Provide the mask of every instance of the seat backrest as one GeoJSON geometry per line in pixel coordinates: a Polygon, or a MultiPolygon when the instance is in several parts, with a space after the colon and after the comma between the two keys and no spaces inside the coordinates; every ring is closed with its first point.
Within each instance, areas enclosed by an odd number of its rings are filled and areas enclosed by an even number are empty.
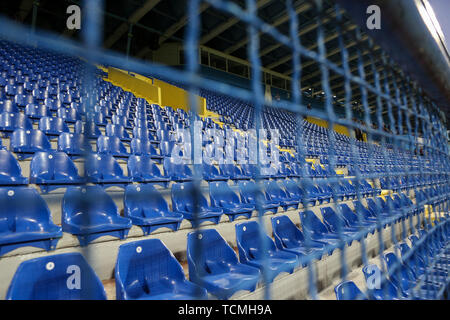
{"type": "Polygon", "coordinates": [[[157,215],[161,215],[169,212],[169,208],[167,203],[159,191],[155,189],[153,185],[149,184],[142,184],[138,185],[128,185],[125,190],[124,203],[124,216],[132,216],[149,217],[157,215]]]}
{"type": "Polygon", "coordinates": [[[343,217],[350,225],[354,225],[358,224],[358,218],[357,216],[350,208],[346,203],[342,203],[344,204],[340,204],[341,213],[343,217]]]}
{"type": "Polygon", "coordinates": [[[325,207],[321,208],[321,211],[324,221],[330,230],[335,233],[338,233],[340,228],[343,228],[347,226],[345,221],[335,212],[333,208],[329,207],[325,207]]]}
{"type": "Polygon", "coordinates": [[[106,300],[106,294],[103,286],[100,280],[81,254],[74,252],[54,255],[37,258],[25,261],[20,264],[12,280],[7,294],[6,299],[13,300],[106,300]]]}
{"type": "MultiPolygon", "coordinates": [[[[243,252],[247,260],[259,259],[262,255],[262,244],[260,240],[260,225],[255,221],[251,221],[247,222],[243,222],[236,225],[236,240],[240,255],[242,260],[243,252]]],[[[266,249],[271,250],[276,250],[275,244],[271,238],[265,235],[266,249]]]]}
{"type": "Polygon", "coordinates": [[[0,127],[6,128],[10,130],[20,129],[31,130],[33,129],[33,126],[31,120],[26,116],[22,113],[6,112],[4,112],[0,114],[0,127]]]}
{"type": "Polygon", "coordinates": [[[94,185],[96,186],[71,187],[67,188],[63,198],[62,206],[63,222],[67,222],[74,218],[79,219],[86,223],[94,223],[99,216],[103,222],[109,219],[107,217],[119,216],[119,212],[116,205],[110,195],[100,186],[94,185]],[[81,212],[84,215],[78,216],[81,212]]]}
{"type": "Polygon", "coordinates": [[[220,181],[214,182],[209,183],[210,197],[212,205],[216,207],[221,207],[221,202],[228,203],[234,203],[232,204],[240,203],[240,199],[236,194],[229,186],[225,181],[220,181]]]}
{"type": "Polygon", "coordinates": [[[148,139],[146,140],[142,140],[137,138],[133,138],[131,142],[131,153],[132,153],[136,155],[152,155],[157,154],[156,150],[148,139]]]}
{"type": "MultiPolygon", "coordinates": [[[[160,239],[148,239],[124,244],[119,247],[116,263],[115,272],[116,279],[118,279],[120,284],[121,290],[116,290],[120,295],[127,294],[129,298],[135,299],[149,293],[158,294],[165,287],[159,282],[174,281],[185,281],[185,276],[182,267],[168,248],[164,244],[160,239]]],[[[118,298],[124,298],[124,296],[118,296],[118,298]]]]}
{"type": "Polygon", "coordinates": [[[336,286],[335,288],[335,292],[337,300],[368,300],[365,296],[361,291],[355,284],[354,282],[350,281],[344,281],[336,286]]]}
{"type": "Polygon", "coordinates": [[[20,167],[19,163],[13,155],[9,151],[2,149],[0,149],[0,179],[1,181],[3,177],[21,177],[22,175],[21,167],[20,167]]]}
{"type": "Polygon", "coordinates": [[[34,155],[30,164],[30,176],[35,178],[42,177],[48,179],[53,179],[62,176],[74,178],[79,178],[78,170],[72,160],[68,157],[66,153],[53,151],[54,152],[39,152],[34,155]]]}
{"type": "Polygon", "coordinates": [[[287,216],[281,216],[277,217],[272,217],[271,221],[272,223],[272,228],[274,237],[276,243],[281,244],[285,248],[290,248],[297,247],[304,241],[304,237],[302,232],[296,226],[287,216]]]}
{"type": "Polygon", "coordinates": [[[62,151],[68,154],[80,154],[84,152],[84,150],[87,152],[91,151],[91,146],[86,140],[83,134],[79,134],[64,132],[58,138],[58,151],[62,151]]]}
{"type": "MultiPolygon", "coordinates": [[[[193,182],[185,182],[183,183],[177,183],[173,184],[171,190],[171,194],[172,206],[174,211],[183,211],[192,212],[194,208],[193,193],[193,182]]],[[[207,200],[203,194],[199,192],[199,206],[204,208],[208,206],[207,200]]]]}
{"type": "Polygon", "coordinates": [[[69,132],[69,128],[62,118],[46,117],[42,117],[39,122],[39,129],[43,131],[50,131],[65,132],[69,132]]]}
{"type": "MultiPolygon", "coordinates": [[[[187,256],[190,278],[194,277],[194,279],[199,275],[204,275],[222,273],[220,269],[216,268],[212,269],[210,264],[208,267],[207,261],[218,262],[223,262],[235,265],[239,263],[236,254],[216,229],[205,229],[204,230],[194,231],[189,233],[187,239],[187,256]],[[197,241],[201,241],[201,248],[200,252],[197,252],[199,246],[195,245],[197,241]],[[199,253],[199,259],[195,259],[199,253]]],[[[227,272],[226,270],[222,272],[227,272]]]]}
{"type": "Polygon", "coordinates": [[[327,228],[319,218],[310,210],[307,210],[299,213],[301,221],[302,227],[314,233],[325,234],[329,232],[327,228]]]}
{"type": "Polygon", "coordinates": [[[119,137],[115,136],[104,136],[102,135],[98,137],[97,142],[97,151],[100,153],[127,153],[127,151],[124,145],[121,141],[119,137]]]}
{"type": "Polygon", "coordinates": [[[32,130],[16,129],[12,134],[10,140],[11,148],[26,147],[30,147],[42,150],[50,150],[51,146],[49,140],[43,132],[39,130],[32,130]]]}
{"type": "Polygon", "coordinates": [[[123,170],[113,156],[109,154],[89,154],[86,159],[85,166],[85,176],[89,177],[90,176],[94,176],[99,175],[106,176],[123,177],[123,170]]]}
{"type": "Polygon", "coordinates": [[[265,181],[264,184],[265,190],[266,192],[272,200],[281,199],[283,199],[287,197],[287,196],[286,192],[282,189],[276,181],[265,181]]]}

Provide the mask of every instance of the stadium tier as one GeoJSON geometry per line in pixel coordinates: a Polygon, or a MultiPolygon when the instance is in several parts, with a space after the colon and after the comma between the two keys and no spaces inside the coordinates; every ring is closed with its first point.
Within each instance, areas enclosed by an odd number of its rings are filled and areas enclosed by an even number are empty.
{"type": "MultiPolygon", "coordinates": [[[[0,25],[0,199],[0,299],[18,300],[97,299],[140,300],[243,299],[296,299],[381,300],[448,299],[450,260],[450,168],[448,138],[443,133],[445,125],[431,102],[405,98],[404,92],[412,92],[408,83],[393,89],[399,106],[393,114],[390,93],[380,93],[380,83],[373,94],[381,96],[377,109],[368,110],[367,86],[358,97],[363,116],[358,122],[352,118],[350,95],[344,105],[330,98],[330,82],[322,88],[325,98],[296,89],[286,100],[263,97],[262,83],[255,84],[250,97],[194,81],[161,74],[158,68],[140,73],[132,62],[118,65],[109,61],[50,48],[37,38],[37,45],[9,37],[0,25]],[[296,96],[322,105],[324,111],[303,107],[296,96]],[[338,121],[333,110],[339,107],[349,113],[338,121]],[[378,130],[389,121],[389,130],[378,130]]],[[[306,64],[322,63],[329,57],[319,52],[320,57],[309,55],[306,64]]],[[[254,50],[255,46],[251,33],[246,39],[254,50]]],[[[315,1],[298,1],[311,8],[315,1]]],[[[259,7],[265,1],[247,1],[259,7]]],[[[342,77],[351,77],[348,65],[342,77]]],[[[225,1],[215,9],[226,10],[225,1]]],[[[288,10],[295,10],[287,0],[288,10]]],[[[258,63],[248,69],[251,74],[258,63]]],[[[329,81],[328,74],[320,81],[329,81]]]]}

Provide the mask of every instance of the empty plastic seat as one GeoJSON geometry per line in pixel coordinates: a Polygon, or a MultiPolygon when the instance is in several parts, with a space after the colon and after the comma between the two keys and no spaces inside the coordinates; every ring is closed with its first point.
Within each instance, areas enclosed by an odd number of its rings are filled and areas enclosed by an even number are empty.
{"type": "MultiPolygon", "coordinates": [[[[310,239],[317,241],[324,242],[331,245],[336,245],[340,243],[340,238],[337,234],[330,232],[323,222],[310,210],[308,210],[299,213],[302,227],[304,232],[309,234],[310,239]]],[[[330,255],[333,251],[332,249],[330,255]]]]}
{"type": "Polygon", "coordinates": [[[28,179],[22,176],[21,168],[18,162],[15,158],[9,151],[5,150],[0,150],[0,186],[15,185],[19,185],[28,184],[28,179]]]}
{"type": "Polygon", "coordinates": [[[169,210],[169,206],[161,194],[150,184],[142,184],[140,185],[128,185],[125,191],[124,202],[124,215],[130,218],[134,225],[141,227],[145,235],[147,235],[160,228],[165,227],[174,231],[178,230],[184,215],[169,210]]]}
{"type": "Polygon", "coordinates": [[[130,155],[126,149],[124,145],[118,137],[114,136],[104,136],[102,135],[98,138],[97,143],[97,152],[100,154],[110,154],[116,157],[124,158],[128,158],[130,155]]]}
{"type": "Polygon", "coordinates": [[[230,221],[234,221],[237,217],[242,216],[250,218],[255,207],[254,205],[244,203],[240,200],[238,195],[230,188],[226,182],[222,181],[220,182],[211,182],[209,185],[209,190],[211,202],[212,206],[222,208],[224,213],[229,217],[230,221]]]}
{"type": "Polygon", "coordinates": [[[20,111],[16,103],[12,100],[0,100],[0,113],[5,113],[3,112],[10,113],[19,113],[20,111]]]}
{"type": "Polygon", "coordinates": [[[379,282],[379,288],[372,288],[370,292],[373,297],[377,300],[398,300],[398,289],[393,285],[391,281],[385,279],[383,285],[381,283],[381,271],[377,265],[371,264],[373,265],[368,265],[363,267],[362,271],[364,275],[367,285],[372,278],[378,276],[380,277],[379,282]]]}
{"type": "Polygon", "coordinates": [[[207,181],[227,181],[230,177],[219,173],[219,171],[214,165],[203,162],[202,167],[203,179],[207,181]]]}
{"type": "Polygon", "coordinates": [[[131,141],[131,138],[126,130],[124,126],[113,124],[107,124],[106,127],[106,135],[109,136],[113,137],[114,136],[119,138],[120,140],[125,141],[131,141]]]}
{"type": "Polygon", "coordinates": [[[222,175],[227,176],[229,176],[231,180],[249,180],[252,178],[244,175],[239,167],[233,164],[219,164],[219,168],[222,175]]]}
{"type": "Polygon", "coordinates": [[[164,171],[166,175],[167,176],[171,178],[171,180],[179,182],[190,181],[192,180],[192,172],[188,165],[183,163],[176,163],[173,158],[165,158],[163,164],[164,171]]]}
{"type": "MultiPolygon", "coordinates": [[[[194,201],[193,186],[192,182],[186,182],[184,183],[177,183],[172,185],[171,194],[172,206],[174,211],[182,214],[184,218],[190,221],[193,227],[195,226],[194,207],[194,201]]],[[[214,208],[209,205],[206,198],[201,193],[198,195],[199,199],[199,211],[197,214],[197,219],[199,219],[199,223],[206,221],[210,221],[216,224],[218,224],[223,213],[223,210],[220,208],[214,208]]]]}
{"type": "Polygon", "coordinates": [[[78,174],[78,170],[72,160],[63,152],[39,152],[34,155],[30,165],[30,183],[38,184],[44,193],[58,188],[65,187],[69,185],[80,184],[86,181],[78,174]]]}
{"type": "Polygon", "coordinates": [[[51,145],[47,137],[42,131],[38,130],[32,130],[16,129],[12,134],[10,138],[10,150],[18,155],[18,158],[21,160],[32,156],[35,152],[44,151],[51,151],[51,145]]]}
{"type": "Polygon", "coordinates": [[[48,250],[53,250],[62,234],[61,228],[52,223],[50,211],[46,203],[38,193],[35,188],[21,187],[12,187],[8,188],[0,188],[0,256],[17,248],[25,246],[32,246],[48,250]]]}
{"type": "Polygon", "coordinates": [[[166,246],[158,239],[148,239],[120,245],[115,268],[116,298],[119,300],[178,300],[207,299],[207,293],[205,289],[187,280],[184,274],[183,268],[166,246]]]}
{"type": "Polygon", "coordinates": [[[79,134],[83,134],[87,139],[98,139],[102,134],[100,130],[96,124],[92,121],[85,122],[77,121],[75,124],[75,133],[79,134]]]}
{"type": "Polygon", "coordinates": [[[170,178],[162,175],[160,170],[151,157],[147,155],[137,156],[138,155],[133,155],[129,157],[127,165],[128,169],[128,173],[133,182],[154,183],[160,184],[165,187],[167,187],[169,182],[170,182],[170,178]]]}
{"type": "Polygon", "coordinates": [[[9,287],[6,297],[7,300],[106,300],[106,293],[102,283],[93,270],[80,253],[74,252],[41,257],[22,262],[17,269],[9,287]]]}
{"type": "Polygon", "coordinates": [[[275,244],[278,249],[293,253],[297,255],[301,265],[305,266],[306,262],[304,261],[306,256],[313,257],[320,260],[324,252],[325,242],[316,241],[309,239],[308,244],[301,230],[297,228],[295,224],[286,216],[272,217],[271,218],[273,234],[275,240],[275,244]]]}
{"type": "Polygon", "coordinates": [[[264,183],[265,191],[269,199],[276,202],[279,202],[281,207],[286,211],[289,208],[297,209],[301,200],[300,198],[296,198],[290,197],[290,194],[286,193],[286,191],[281,188],[279,184],[275,181],[265,181],[264,183]]]}
{"type": "Polygon", "coordinates": [[[118,209],[111,197],[99,186],[84,186],[82,187],[69,187],[65,193],[62,204],[62,225],[63,231],[77,236],[81,246],[86,246],[92,241],[100,237],[109,235],[123,240],[127,235],[131,225],[131,220],[120,216],[118,209]]]}
{"type": "Polygon", "coordinates": [[[354,282],[350,281],[344,281],[336,286],[334,290],[336,295],[337,300],[367,300],[367,298],[355,284],[354,282]]]}
{"type": "Polygon", "coordinates": [[[36,119],[37,120],[43,117],[49,116],[49,112],[47,108],[44,104],[35,104],[31,103],[33,104],[28,104],[25,108],[25,115],[32,119],[36,119]]]}
{"type": "Polygon", "coordinates": [[[21,113],[8,112],[4,112],[0,114],[0,131],[2,131],[8,133],[15,131],[17,129],[21,129],[30,130],[34,129],[32,123],[28,117],[21,113]]]}
{"type": "Polygon", "coordinates": [[[260,240],[260,225],[255,221],[251,221],[247,222],[236,224],[236,239],[240,260],[241,262],[257,268],[263,272],[263,260],[265,255],[267,262],[267,268],[266,273],[268,282],[272,282],[281,272],[285,272],[292,273],[299,264],[299,260],[295,254],[284,251],[278,250],[270,237],[266,235],[264,237],[266,251],[262,252],[263,245],[260,240]]]}
{"type": "Polygon", "coordinates": [[[323,220],[327,227],[332,233],[336,234],[340,234],[343,239],[346,239],[349,245],[354,241],[350,238],[353,237],[358,233],[359,229],[358,227],[353,227],[349,226],[347,222],[343,218],[343,217],[339,215],[335,212],[333,208],[329,207],[324,207],[320,208],[323,220]]]}
{"type": "Polygon", "coordinates": [[[257,205],[257,198],[259,197],[260,204],[264,212],[268,212],[277,213],[280,202],[271,200],[263,190],[257,190],[257,186],[255,182],[251,181],[239,181],[238,184],[239,189],[241,198],[244,203],[250,204],[255,206],[256,209],[257,205]]]}
{"type": "Polygon", "coordinates": [[[64,119],[65,122],[70,123],[76,123],[76,122],[81,120],[81,114],[77,112],[77,110],[76,109],[71,107],[67,108],[65,107],[59,107],[57,111],[57,117],[64,119]]]}
{"type": "Polygon", "coordinates": [[[65,122],[64,119],[60,118],[48,117],[42,117],[39,121],[39,129],[47,135],[50,136],[58,136],[62,133],[65,132],[69,132],[69,128],[65,122]]]}
{"type": "Polygon", "coordinates": [[[259,269],[239,262],[235,252],[215,229],[208,229],[189,233],[187,239],[187,256],[190,280],[207,289],[208,292],[219,299],[228,299],[235,293],[242,290],[251,291],[255,290],[260,278],[260,273],[259,269]],[[201,249],[199,253],[198,248],[197,241],[201,242],[201,249]]]}
{"type": "Polygon", "coordinates": [[[152,159],[162,160],[165,157],[160,154],[149,140],[143,140],[135,138],[136,139],[132,139],[131,144],[131,152],[132,154],[141,156],[144,155],[150,155],[152,159]]]}
{"type": "Polygon", "coordinates": [[[74,158],[80,157],[88,153],[92,152],[92,148],[87,139],[83,136],[85,135],[65,132],[58,137],[58,145],[57,150],[64,152],[71,157],[74,158]]]}
{"type": "Polygon", "coordinates": [[[112,155],[106,154],[89,154],[86,159],[85,164],[85,174],[87,181],[97,184],[101,184],[105,187],[115,186],[124,187],[131,181],[130,178],[125,176],[122,169],[112,155]]]}

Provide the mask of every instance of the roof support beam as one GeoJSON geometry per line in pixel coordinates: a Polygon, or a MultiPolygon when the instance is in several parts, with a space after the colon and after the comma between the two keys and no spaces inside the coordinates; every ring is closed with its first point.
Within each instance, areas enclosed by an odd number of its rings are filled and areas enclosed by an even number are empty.
{"type": "MultiPolygon", "coordinates": [[[[238,42],[234,45],[225,50],[225,54],[230,54],[234,52],[244,46],[248,43],[249,39],[250,38],[246,37],[245,38],[238,42]]],[[[271,26],[276,27],[288,21],[289,21],[289,15],[285,12],[284,14],[275,20],[271,23],[270,22],[271,26]]],[[[305,2],[298,6],[296,10],[295,9],[296,14],[300,14],[308,10],[313,7],[312,6],[309,2],[305,2]]],[[[262,32],[258,32],[258,36],[261,36],[262,32]]]]}
{"type": "Polygon", "coordinates": [[[17,19],[22,22],[23,22],[31,11],[33,7],[33,4],[34,0],[22,0],[20,4],[18,15],[17,19]]]}
{"type": "MultiPolygon", "coordinates": [[[[202,45],[206,44],[208,42],[228,29],[239,22],[241,20],[240,19],[236,17],[232,17],[223,23],[222,23],[209,32],[199,40],[199,44],[202,45]]],[[[256,6],[257,4],[257,9],[259,9],[265,6],[271,2],[273,0],[258,0],[256,6]]]]}
{"type": "MultiPolygon", "coordinates": [[[[178,31],[185,26],[188,22],[189,17],[188,15],[184,15],[184,16],[180,18],[178,22],[169,27],[164,33],[164,34],[160,36],[159,41],[159,45],[160,45],[170,38],[178,31]]],[[[211,6],[210,5],[209,3],[203,2],[200,6],[198,15],[199,15],[211,6]]]]}
{"type": "MultiPolygon", "coordinates": [[[[272,63],[267,66],[268,69],[272,69],[278,66],[291,60],[292,58],[292,54],[290,54],[282,58],[277,61],[272,63]]],[[[334,34],[329,36],[324,39],[324,43],[326,43],[335,39],[339,36],[338,34],[334,34]]],[[[343,31],[346,32],[356,29],[356,25],[350,25],[343,31]]],[[[315,49],[318,45],[318,43],[317,42],[312,45],[306,48],[310,51],[315,49]]],[[[299,36],[301,36],[300,34],[299,32],[299,36]]],[[[303,32],[303,31],[304,30],[300,31],[303,32]]]]}
{"type": "Polygon", "coordinates": [[[142,7],[138,9],[128,18],[128,22],[124,22],[108,37],[104,43],[105,48],[109,48],[112,46],[124,35],[128,32],[130,24],[134,24],[136,23],[156,6],[161,0],[147,0],[142,7]]]}

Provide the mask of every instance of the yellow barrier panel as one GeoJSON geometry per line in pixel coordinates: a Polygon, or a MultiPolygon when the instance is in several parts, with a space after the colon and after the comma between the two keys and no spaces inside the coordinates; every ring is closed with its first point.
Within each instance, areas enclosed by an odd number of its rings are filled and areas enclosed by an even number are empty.
{"type": "MultiPolygon", "coordinates": [[[[186,111],[189,111],[189,97],[188,92],[182,89],[157,79],[153,79],[153,84],[157,86],[161,89],[161,106],[170,106],[175,109],[180,108],[186,111]]],[[[203,117],[206,113],[206,99],[198,96],[199,110],[199,115],[203,117]]]]}
{"type": "Polygon", "coordinates": [[[159,87],[145,81],[132,75],[125,71],[116,68],[108,67],[108,79],[114,84],[119,86],[125,90],[131,92],[137,96],[137,97],[146,99],[150,103],[155,103],[161,105],[161,90],[159,87]]]}
{"type": "MultiPolygon", "coordinates": [[[[324,120],[308,116],[307,118],[307,122],[308,121],[323,127],[328,128],[328,122],[324,120]]],[[[347,136],[351,136],[350,135],[348,128],[341,125],[334,125],[334,131],[347,136]]]]}

